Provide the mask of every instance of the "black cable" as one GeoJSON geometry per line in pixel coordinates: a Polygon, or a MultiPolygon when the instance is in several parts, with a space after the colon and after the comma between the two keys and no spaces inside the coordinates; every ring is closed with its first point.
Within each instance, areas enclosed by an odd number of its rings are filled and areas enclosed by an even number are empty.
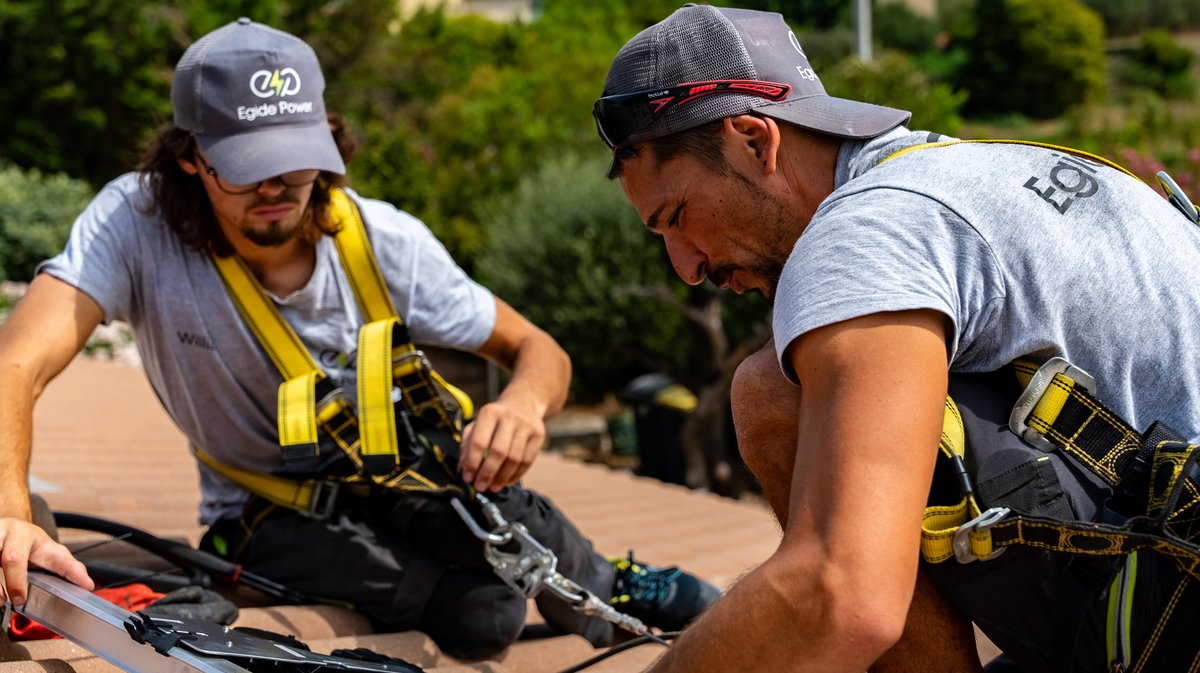
{"type": "Polygon", "coordinates": [[[604,652],[567,669],[562,670],[558,673],[576,673],[599,663],[613,656],[642,645],[653,643],[667,645],[666,641],[677,638],[682,632],[668,632],[658,636],[651,635],[639,637],[608,649],[604,652]]]}
{"type": "Polygon", "coordinates": [[[294,603],[301,603],[319,600],[242,569],[236,564],[188,545],[161,538],[132,526],[99,517],[75,513],[54,512],[56,525],[60,527],[93,531],[123,538],[126,542],[157,555],[191,573],[191,583],[204,587],[209,587],[214,576],[232,584],[244,584],[279,599],[294,603]]]}

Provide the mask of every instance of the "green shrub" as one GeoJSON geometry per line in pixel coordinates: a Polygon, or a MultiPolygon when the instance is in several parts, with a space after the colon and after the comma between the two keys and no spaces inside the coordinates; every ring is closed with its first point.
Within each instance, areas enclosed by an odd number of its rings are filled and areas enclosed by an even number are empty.
{"type": "Polygon", "coordinates": [[[825,69],[856,53],[856,38],[853,30],[846,28],[834,28],[829,30],[806,32],[795,32],[804,49],[805,54],[819,74],[823,74],[825,69]]]}
{"type": "Polygon", "coordinates": [[[686,353],[682,315],[657,300],[637,295],[636,288],[662,287],[671,292],[686,292],[686,286],[676,281],[663,256],[661,243],[648,233],[616,183],[605,179],[608,157],[597,155],[582,159],[568,154],[521,181],[515,192],[497,200],[479,216],[490,237],[476,267],[481,281],[539,326],[554,336],[573,358],[576,386],[587,391],[616,390],[651,366],[653,360],[675,360],[686,353]]]}
{"type": "Polygon", "coordinates": [[[1102,22],[1095,13],[1074,0],[978,0],[975,11],[975,33],[964,42],[969,57],[955,80],[970,93],[966,109],[969,115],[988,116],[1015,112],[1035,118],[1050,118],[1060,115],[1072,106],[1096,98],[1103,92],[1105,81],[1104,31],[1102,22]]]}
{"type": "Polygon", "coordinates": [[[87,204],[92,196],[91,188],[83,181],[71,179],[62,174],[45,175],[36,170],[24,171],[16,167],[0,164],[0,280],[26,281],[31,280],[38,263],[56,254],[62,249],[74,220],[87,204]]]}
{"type": "Polygon", "coordinates": [[[891,49],[915,55],[935,50],[939,27],[935,20],[916,14],[907,5],[897,2],[883,4],[877,4],[874,10],[872,25],[875,40],[885,49],[891,49]]]}
{"type": "Polygon", "coordinates": [[[909,110],[914,114],[909,128],[931,130],[950,135],[956,134],[962,122],[959,111],[966,98],[965,92],[954,91],[948,84],[935,83],[916,66],[913,60],[897,52],[885,52],[872,61],[865,63],[856,58],[846,59],[828,71],[822,80],[831,95],[909,110]]]}
{"type": "Polygon", "coordinates": [[[1169,98],[1190,98],[1194,90],[1194,82],[1190,73],[1195,57],[1194,52],[1178,43],[1169,32],[1158,30],[1151,30],[1143,33],[1140,43],[1130,54],[1120,70],[1121,78],[1125,83],[1150,89],[1169,98]]]}
{"type": "Polygon", "coordinates": [[[1103,20],[1107,31],[1110,35],[1122,36],[1133,35],[1151,28],[1178,30],[1200,27],[1200,0],[1082,0],[1085,4],[1097,12],[1103,20]]]}

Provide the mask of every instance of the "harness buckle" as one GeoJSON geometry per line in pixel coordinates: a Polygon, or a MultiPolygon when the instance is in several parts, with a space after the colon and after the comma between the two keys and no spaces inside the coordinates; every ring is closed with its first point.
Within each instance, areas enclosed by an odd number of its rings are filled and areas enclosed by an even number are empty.
{"type": "Polygon", "coordinates": [[[1095,395],[1096,381],[1089,373],[1060,357],[1053,357],[1039,368],[1028,385],[1018,398],[1010,414],[1008,427],[1014,433],[1036,448],[1046,452],[1053,452],[1056,447],[1040,433],[1026,424],[1027,419],[1050,385],[1055,375],[1060,373],[1076,382],[1091,394],[1095,395]]]}
{"type": "Polygon", "coordinates": [[[319,520],[327,520],[335,510],[339,492],[341,487],[341,482],[327,479],[320,479],[313,482],[312,493],[307,510],[301,513],[307,517],[319,520]]]}
{"type": "Polygon", "coordinates": [[[1006,551],[1007,547],[994,547],[991,553],[984,557],[977,556],[972,550],[969,534],[974,531],[986,531],[1007,517],[1011,510],[1006,507],[994,507],[985,511],[977,517],[961,525],[955,532],[952,544],[955,556],[959,563],[966,564],[975,561],[987,561],[997,557],[1006,551]]]}

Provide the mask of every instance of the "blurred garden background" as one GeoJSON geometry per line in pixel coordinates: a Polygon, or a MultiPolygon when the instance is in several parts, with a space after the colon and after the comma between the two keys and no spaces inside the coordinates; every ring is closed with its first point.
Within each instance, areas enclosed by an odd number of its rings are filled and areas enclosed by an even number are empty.
{"type": "MultiPolygon", "coordinates": [[[[0,321],[41,260],[58,252],[75,216],[104,183],[136,165],[139,143],[170,116],[171,68],[192,40],[242,15],[285,29],[312,43],[325,66],[327,108],[347,117],[361,144],[349,171],[352,187],[365,196],[387,200],[423,219],[468,271],[560,340],[575,363],[573,406],[600,410],[609,431],[593,457],[636,466],[635,420],[642,421],[642,449],[679,453],[642,458],[643,472],[736,497],[752,487],[736,456],[728,415],[728,386],[737,363],[768,340],[770,304],[756,296],[738,297],[706,284],[691,288],[676,280],[660,244],[647,234],[616,184],[604,179],[609,154],[597,138],[590,114],[611,58],[627,39],[680,6],[678,0],[447,0],[446,4],[399,0],[224,0],[161,2],[142,0],[0,0],[0,282],[0,321]]],[[[1164,166],[1193,197],[1200,188],[1200,111],[1195,104],[1200,25],[1200,0],[874,0],[871,6],[872,57],[865,61],[856,54],[854,0],[727,0],[730,5],[781,12],[790,21],[830,94],[910,109],[914,127],[966,138],[1018,138],[1067,145],[1116,159],[1147,180],[1164,166]]],[[[93,350],[113,352],[112,336],[95,342],[93,350]]]]}

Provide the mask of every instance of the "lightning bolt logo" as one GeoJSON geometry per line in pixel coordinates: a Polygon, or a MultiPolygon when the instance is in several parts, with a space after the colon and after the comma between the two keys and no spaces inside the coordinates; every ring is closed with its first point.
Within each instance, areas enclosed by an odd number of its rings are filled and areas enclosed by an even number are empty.
{"type": "Polygon", "coordinates": [[[259,70],[252,74],[249,81],[250,89],[254,95],[260,98],[291,96],[297,95],[301,90],[300,74],[292,66],[270,70],[259,70]]]}

